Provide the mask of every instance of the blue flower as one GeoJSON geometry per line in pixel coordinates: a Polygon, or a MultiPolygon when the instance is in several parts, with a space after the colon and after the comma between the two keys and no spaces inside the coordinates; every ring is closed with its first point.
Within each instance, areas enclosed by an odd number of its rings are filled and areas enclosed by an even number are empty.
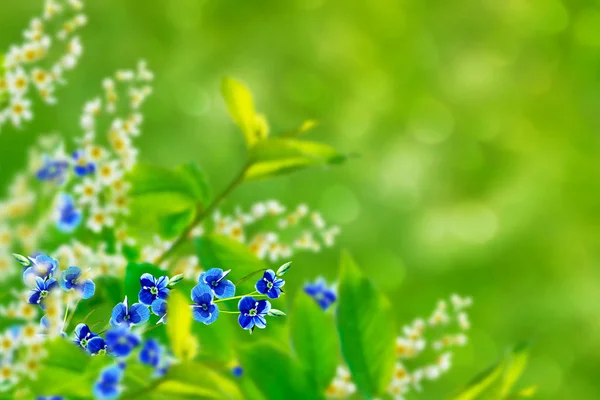
{"type": "Polygon", "coordinates": [[[37,400],[64,400],[64,398],[60,396],[40,396],[35,399],[37,400]]]}
{"type": "Polygon", "coordinates": [[[138,335],[123,327],[113,327],[106,332],[106,342],[109,354],[119,357],[127,357],[133,350],[136,347],[140,344],[140,339],[138,335]]]}
{"type": "Polygon", "coordinates": [[[57,227],[60,231],[66,233],[70,233],[74,231],[80,224],[82,220],[82,215],[81,211],[76,208],[74,201],[72,196],[66,194],[62,194],[60,200],[58,207],[57,214],[57,222],[56,220],[57,227]]]}
{"type": "Polygon", "coordinates": [[[314,299],[319,305],[323,310],[327,310],[336,300],[337,298],[335,290],[331,287],[328,287],[324,279],[320,278],[314,283],[309,283],[304,286],[304,291],[314,299]]]}
{"type": "Polygon", "coordinates": [[[94,173],[96,169],[96,165],[92,162],[88,162],[85,156],[84,152],[79,150],[73,153],[74,167],[74,171],[77,176],[82,177],[94,173]]]}
{"type": "Polygon", "coordinates": [[[44,299],[48,296],[51,290],[55,288],[57,284],[55,279],[50,278],[46,280],[36,276],[35,284],[35,288],[31,290],[30,295],[28,301],[31,304],[41,304],[44,299]]]}
{"type": "Polygon", "coordinates": [[[151,306],[154,300],[158,298],[163,300],[167,298],[170,291],[167,287],[169,280],[168,276],[163,276],[157,279],[149,273],[144,273],[140,278],[140,283],[142,287],[138,295],[139,301],[147,306],[151,306]]]}
{"type": "Polygon", "coordinates": [[[92,297],[95,292],[95,285],[93,281],[89,279],[81,279],[82,272],[80,268],[73,266],[71,266],[63,272],[59,281],[59,285],[63,290],[68,291],[74,289],[81,292],[83,299],[88,299],[92,297]]]}
{"type": "Polygon", "coordinates": [[[36,175],[37,179],[44,181],[54,181],[59,184],[63,182],[67,169],[69,165],[66,161],[57,161],[45,158],[43,167],[37,171],[36,175]]]}
{"type": "Polygon", "coordinates": [[[265,317],[272,306],[267,300],[257,300],[250,296],[244,296],[238,304],[238,309],[240,313],[238,320],[239,323],[242,328],[248,330],[253,331],[254,327],[262,329],[266,327],[266,321],[265,317]]]}
{"type": "Polygon", "coordinates": [[[148,321],[150,314],[148,307],[140,303],[135,303],[129,308],[127,302],[127,297],[125,297],[124,302],[118,304],[113,308],[110,322],[111,326],[115,326],[123,324],[127,326],[136,325],[148,321]]]}
{"type": "Polygon", "coordinates": [[[106,354],[108,350],[108,345],[105,340],[98,336],[94,336],[96,337],[91,338],[88,343],[87,346],[87,350],[91,355],[106,354]]]}
{"type": "Polygon", "coordinates": [[[115,365],[103,369],[98,380],[95,383],[93,387],[93,394],[96,399],[105,400],[112,400],[118,398],[121,391],[120,382],[123,377],[123,368],[115,365]]]}
{"type": "Polygon", "coordinates": [[[217,318],[219,314],[219,309],[213,302],[213,293],[210,287],[204,283],[200,283],[193,288],[191,292],[191,298],[195,304],[192,306],[193,318],[197,321],[208,325],[214,322],[217,318]]]}
{"type": "Polygon", "coordinates": [[[213,268],[203,273],[199,277],[199,283],[204,283],[208,285],[214,293],[217,298],[224,298],[233,297],[235,294],[235,285],[229,280],[223,279],[229,274],[230,270],[224,271],[218,268],[213,268]]]}
{"type": "Polygon", "coordinates": [[[39,254],[29,259],[32,261],[32,265],[26,268],[23,272],[23,278],[26,283],[30,280],[34,280],[35,277],[45,278],[49,277],[54,273],[58,266],[58,261],[49,256],[45,254],[39,254]]]}
{"type": "Polygon", "coordinates": [[[242,367],[238,365],[234,367],[233,366],[232,371],[231,369],[233,375],[238,378],[242,376],[244,371],[242,367]]]}
{"type": "Polygon", "coordinates": [[[152,302],[151,309],[154,314],[160,317],[159,321],[157,321],[157,324],[161,323],[165,323],[166,316],[167,310],[167,303],[165,300],[161,299],[157,299],[152,302]]]}
{"type": "Polygon", "coordinates": [[[144,344],[139,354],[139,359],[141,363],[157,368],[160,363],[163,350],[157,341],[153,339],[148,339],[144,344]]]}
{"type": "Polygon", "coordinates": [[[84,349],[86,349],[90,340],[91,339],[98,336],[98,335],[92,332],[86,324],[81,323],[76,326],[75,331],[75,336],[74,340],[75,344],[76,344],[84,349]]]}
{"type": "Polygon", "coordinates": [[[285,280],[278,278],[273,270],[267,270],[264,274],[262,279],[258,280],[255,286],[256,290],[261,294],[267,295],[270,298],[275,299],[280,296],[282,291],[281,287],[285,285],[285,280]]]}

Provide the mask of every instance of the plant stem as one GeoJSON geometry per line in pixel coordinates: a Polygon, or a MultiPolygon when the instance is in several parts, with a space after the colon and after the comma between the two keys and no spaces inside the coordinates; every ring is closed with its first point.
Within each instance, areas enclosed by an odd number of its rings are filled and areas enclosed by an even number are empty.
{"type": "MultiPolygon", "coordinates": [[[[214,303],[218,303],[230,300],[240,299],[245,297],[254,295],[259,293],[256,291],[253,292],[246,295],[237,296],[228,298],[215,300],[214,303]]],[[[265,295],[259,294],[259,295],[255,297],[268,297],[265,295]]]]}
{"type": "Polygon", "coordinates": [[[219,313],[230,314],[235,314],[239,315],[241,313],[238,311],[233,311],[219,310],[219,313]]]}
{"type": "Polygon", "coordinates": [[[214,199],[205,209],[200,202],[197,206],[198,211],[196,216],[193,220],[175,240],[172,244],[169,249],[164,252],[155,260],[155,264],[159,265],[171,256],[187,239],[194,228],[216,209],[216,208],[224,199],[228,195],[243,181],[244,176],[250,165],[251,164],[245,164],[241,171],[225,189],[218,195],[214,199]]]}

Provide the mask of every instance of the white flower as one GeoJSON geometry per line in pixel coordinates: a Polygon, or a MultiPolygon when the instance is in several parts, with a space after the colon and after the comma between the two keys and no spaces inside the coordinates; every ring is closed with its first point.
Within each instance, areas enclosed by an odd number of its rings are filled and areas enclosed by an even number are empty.
{"type": "Polygon", "coordinates": [[[97,197],[101,190],[101,188],[98,182],[88,177],[85,177],[82,182],[74,187],[74,191],[78,196],[78,202],[81,204],[95,204],[97,200],[97,197]]]}
{"type": "Polygon", "coordinates": [[[137,79],[141,80],[142,81],[152,81],[154,77],[153,73],[147,68],[147,64],[145,60],[140,60],[138,63],[137,75],[137,79]]]}
{"type": "Polygon", "coordinates": [[[451,295],[451,303],[452,303],[455,310],[456,311],[460,311],[471,306],[472,304],[472,298],[470,297],[465,297],[463,298],[456,294],[451,295]]]}
{"type": "Polygon", "coordinates": [[[452,353],[450,352],[446,352],[439,356],[437,360],[437,365],[438,365],[441,372],[445,372],[449,370],[451,366],[452,353]]]}
{"type": "Polygon", "coordinates": [[[101,232],[104,227],[112,227],[114,224],[114,220],[109,210],[103,209],[99,207],[94,207],[91,212],[87,224],[88,228],[94,232],[97,233],[101,232]]]}
{"type": "Polygon", "coordinates": [[[30,100],[14,97],[11,102],[9,111],[8,116],[12,122],[16,127],[20,127],[22,120],[31,120],[33,116],[30,110],[30,106],[31,104],[30,100]]]}
{"type": "Polygon", "coordinates": [[[109,161],[111,162],[106,162],[100,165],[98,168],[97,174],[98,178],[103,185],[108,186],[112,185],[115,181],[121,178],[123,174],[119,166],[118,162],[114,161],[109,161]]]}
{"type": "Polygon", "coordinates": [[[133,80],[135,75],[133,71],[129,70],[118,70],[115,75],[117,80],[120,81],[131,81],[133,80]]]}
{"type": "Polygon", "coordinates": [[[460,328],[463,330],[467,330],[470,328],[470,324],[469,319],[467,313],[463,312],[459,312],[457,316],[457,320],[460,328]]]}
{"type": "Polygon", "coordinates": [[[14,96],[18,96],[19,97],[26,93],[29,84],[29,80],[25,72],[22,68],[18,68],[13,72],[9,72],[6,74],[7,78],[7,83],[9,92],[14,96]]]}
{"type": "Polygon", "coordinates": [[[72,55],[76,57],[82,56],[81,55],[83,51],[83,48],[79,37],[73,37],[69,43],[68,46],[68,53],[72,55]]]}

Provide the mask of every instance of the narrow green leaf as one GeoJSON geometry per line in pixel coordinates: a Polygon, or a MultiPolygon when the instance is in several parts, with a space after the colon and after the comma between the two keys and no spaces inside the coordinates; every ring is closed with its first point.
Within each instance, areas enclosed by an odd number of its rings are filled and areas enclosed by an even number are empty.
{"type": "Polygon", "coordinates": [[[192,317],[192,311],[190,305],[191,300],[180,292],[176,290],[172,290],[169,296],[167,312],[167,323],[166,328],[173,354],[179,359],[183,361],[191,360],[196,356],[198,349],[198,343],[196,339],[191,333],[193,320],[192,317]]]}
{"type": "Polygon", "coordinates": [[[452,398],[454,400],[473,400],[478,398],[482,395],[496,386],[496,385],[502,376],[506,363],[503,361],[487,369],[478,375],[452,398]]]}
{"type": "Polygon", "coordinates": [[[507,366],[504,372],[500,393],[503,398],[513,391],[513,388],[523,373],[528,362],[529,352],[530,347],[529,343],[523,343],[516,346],[510,353],[507,366]]]}
{"type": "Polygon", "coordinates": [[[349,254],[343,252],[341,266],[341,273],[339,293],[339,303],[337,313],[337,323],[340,336],[342,352],[357,386],[364,395],[369,398],[381,395],[391,380],[395,363],[395,334],[389,302],[373,285],[369,280],[362,275],[349,254]]]}
{"type": "Polygon", "coordinates": [[[290,326],[293,347],[308,378],[309,382],[317,388],[318,392],[323,393],[334,378],[339,358],[339,347],[333,314],[324,312],[310,297],[300,290],[296,297],[294,309],[290,316],[290,326]]]}
{"type": "Polygon", "coordinates": [[[339,164],[345,160],[346,156],[338,152],[332,147],[325,144],[291,138],[284,138],[280,137],[264,140],[256,144],[251,150],[249,155],[250,167],[246,172],[245,179],[258,179],[279,174],[287,173],[295,170],[312,166],[335,164],[339,164]]]}
{"type": "Polygon", "coordinates": [[[320,399],[324,397],[307,380],[299,363],[285,350],[270,343],[262,341],[241,348],[238,354],[240,362],[246,373],[268,400],[306,399],[320,399]]]}
{"type": "Polygon", "coordinates": [[[29,258],[19,254],[13,253],[13,257],[24,267],[28,267],[32,265],[32,261],[29,258]]]}
{"type": "Polygon", "coordinates": [[[232,78],[225,78],[222,82],[222,94],[232,119],[238,126],[244,135],[248,147],[250,148],[258,142],[266,137],[269,131],[265,128],[266,122],[263,116],[257,116],[255,109],[251,92],[244,84],[232,78]]]}

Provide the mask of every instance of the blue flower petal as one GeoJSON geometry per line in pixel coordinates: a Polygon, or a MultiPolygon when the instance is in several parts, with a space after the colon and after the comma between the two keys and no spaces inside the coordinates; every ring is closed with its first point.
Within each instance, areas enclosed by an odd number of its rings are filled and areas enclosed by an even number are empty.
{"type": "Polygon", "coordinates": [[[98,336],[95,336],[88,341],[87,346],[87,350],[90,354],[94,355],[98,354],[101,350],[105,350],[107,349],[107,345],[105,341],[105,340],[98,336]]]}
{"type": "Polygon", "coordinates": [[[224,275],[224,271],[221,269],[217,268],[213,268],[201,274],[199,278],[199,282],[203,282],[208,283],[218,280],[224,275]]]}
{"type": "Polygon", "coordinates": [[[240,314],[245,314],[255,307],[256,301],[253,297],[249,296],[246,296],[241,299],[238,304],[238,310],[242,313],[240,314]]]}
{"type": "Polygon", "coordinates": [[[28,299],[28,302],[31,304],[39,304],[40,300],[40,291],[36,290],[32,290],[28,299]]]}
{"type": "Polygon", "coordinates": [[[153,303],[152,301],[151,309],[154,314],[161,317],[165,315],[167,311],[167,302],[164,300],[160,299],[156,299],[153,303]]]}
{"type": "Polygon", "coordinates": [[[226,298],[233,297],[235,294],[236,287],[235,286],[230,280],[221,280],[217,286],[213,288],[215,293],[216,297],[221,298],[226,298]]]}
{"type": "Polygon", "coordinates": [[[129,311],[130,319],[129,321],[133,324],[138,324],[142,323],[147,322],[150,316],[150,312],[147,307],[143,304],[139,303],[135,303],[130,307],[129,311]]]}
{"type": "Polygon", "coordinates": [[[111,316],[110,323],[112,326],[116,326],[122,323],[126,314],[127,314],[127,310],[126,306],[122,303],[119,303],[113,308],[111,316]]]}
{"type": "Polygon", "coordinates": [[[264,279],[260,278],[262,279],[258,280],[255,286],[255,289],[261,294],[266,294],[269,290],[268,286],[267,288],[267,283],[264,279]]]}
{"type": "Polygon", "coordinates": [[[241,314],[238,318],[238,322],[243,329],[247,329],[248,330],[253,328],[254,326],[254,321],[252,317],[245,315],[241,314]]]}
{"type": "Polygon", "coordinates": [[[152,275],[148,273],[144,273],[140,278],[140,283],[142,287],[142,288],[147,287],[147,288],[154,287],[155,285],[155,279],[152,275]]]}
{"type": "Polygon", "coordinates": [[[83,299],[87,299],[92,298],[95,292],[95,286],[94,282],[90,280],[86,280],[83,284],[79,286],[80,291],[81,290],[83,299]]]}
{"type": "Polygon", "coordinates": [[[152,303],[155,299],[155,295],[154,295],[147,289],[141,289],[138,295],[138,298],[140,302],[141,303],[148,306],[152,304],[152,303]]]}
{"type": "Polygon", "coordinates": [[[266,321],[264,317],[259,315],[254,318],[254,322],[256,327],[262,329],[264,329],[266,326],[266,321]]]}
{"type": "Polygon", "coordinates": [[[208,295],[212,300],[212,291],[209,286],[204,283],[200,283],[194,287],[191,292],[191,300],[198,304],[204,304],[206,301],[208,295]]]}
{"type": "Polygon", "coordinates": [[[156,282],[156,286],[159,290],[164,289],[166,288],[169,281],[169,278],[166,276],[161,276],[156,282]]]}
{"type": "Polygon", "coordinates": [[[257,311],[258,315],[264,315],[271,309],[271,305],[269,301],[265,300],[259,300],[256,309],[257,307],[257,311]]]}

